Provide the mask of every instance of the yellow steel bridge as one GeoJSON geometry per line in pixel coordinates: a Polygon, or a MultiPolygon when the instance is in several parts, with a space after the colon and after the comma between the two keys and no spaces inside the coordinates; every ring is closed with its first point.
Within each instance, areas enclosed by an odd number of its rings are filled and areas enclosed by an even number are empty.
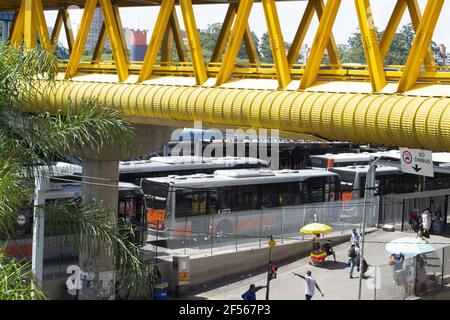
{"type": "Polygon", "coordinates": [[[71,57],[60,65],[61,76],[55,87],[41,81],[42,89],[36,95],[38,99],[49,99],[51,108],[58,108],[69,98],[77,102],[86,97],[95,97],[116,108],[133,122],[167,125],[185,125],[194,121],[203,121],[205,125],[221,127],[261,128],[278,129],[285,135],[308,135],[330,140],[340,140],[450,151],[450,68],[436,65],[430,45],[437,22],[441,15],[445,0],[428,0],[423,14],[416,0],[390,0],[395,6],[381,39],[377,39],[376,24],[372,16],[371,2],[386,0],[309,0],[301,20],[292,22],[297,30],[291,47],[286,50],[277,12],[277,0],[244,1],[210,0],[0,0],[0,10],[15,10],[16,14],[9,42],[25,52],[38,44],[52,51],[64,26],[71,57]],[[157,6],[159,11],[144,61],[130,61],[123,31],[119,7],[157,6]],[[342,64],[332,30],[342,1],[352,1],[356,9],[367,65],[342,64]],[[228,7],[218,39],[209,62],[204,59],[193,6],[213,3],[227,3],[228,7]],[[386,66],[384,61],[402,17],[408,13],[416,33],[406,64],[402,66],[386,66]],[[263,6],[274,64],[264,64],[259,61],[248,21],[254,2],[259,2],[263,6]],[[102,8],[104,21],[92,58],[87,61],[81,60],[96,7],[102,8]],[[299,52],[314,16],[320,18],[308,60],[305,64],[297,64],[299,52]],[[79,29],[75,38],[67,9],[74,5],[84,9],[79,29]],[[48,33],[44,10],[58,10],[52,34],[48,33]],[[107,36],[110,41],[114,61],[100,61],[107,36]],[[249,64],[236,64],[237,54],[243,42],[247,51],[249,64]],[[181,8],[187,41],[183,40],[175,5],[181,8]],[[328,53],[330,65],[322,65],[324,53],[328,53]],[[179,61],[172,61],[172,51],[175,47],[179,61]]]}

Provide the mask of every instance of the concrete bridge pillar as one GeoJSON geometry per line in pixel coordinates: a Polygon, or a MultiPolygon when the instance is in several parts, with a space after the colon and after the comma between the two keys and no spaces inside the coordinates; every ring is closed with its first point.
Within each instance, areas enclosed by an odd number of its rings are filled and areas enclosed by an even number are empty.
{"type": "MultiPolygon", "coordinates": [[[[83,160],[82,179],[82,195],[83,199],[90,200],[94,199],[101,202],[113,212],[108,222],[115,226],[117,225],[118,196],[119,168],[119,161],[122,160],[123,155],[119,147],[115,145],[108,145],[99,151],[95,150],[84,150],[78,153],[83,160]]],[[[105,244],[101,248],[99,253],[94,255],[89,256],[84,252],[80,252],[79,256],[81,270],[85,272],[83,283],[83,287],[79,292],[79,300],[106,299],[114,299],[115,278],[114,253],[113,249],[105,244]]],[[[135,130],[137,138],[137,144],[136,153],[130,156],[140,156],[162,146],[170,141],[170,137],[172,132],[175,128],[150,125],[136,125],[135,130]]]]}

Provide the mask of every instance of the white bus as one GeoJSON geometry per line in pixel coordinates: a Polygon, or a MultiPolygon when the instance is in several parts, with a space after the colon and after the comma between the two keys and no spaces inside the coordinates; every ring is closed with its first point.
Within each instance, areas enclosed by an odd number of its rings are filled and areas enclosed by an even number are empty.
{"type": "MultiPolygon", "coordinates": [[[[379,196],[397,193],[406,193],[418,191],[418,178],[414,175],[403,173],[398,167],[379,166],[376,168],[375,181],[375,187],[374,194],[379,196]]],[[[347,200],[364,198],[365,192],[365,186],[366,178],[369,167],[370,166],[367,165],[363,166],[353,166],[332,168],[331,171],[339,175],[341,183],[341,195],[343,201],[347,200]]]]}
{"type": "Polygon", "coordinates": [[[320,170],[281,170],[277,171],[256,169],[241,169],[239,170],[219,170],[212,174],[200,174],[185,176],[174,176],[143,179],[141,184],[145,197],[147,209],[149,228],[163,231],[169,237],[175,238],[181,236],[187,232],[196,232],[208,230],[204,224],[209,219],[194,219],[200,217],[215,216],[211,231],[215,234],[229,234],[234,232],[236,227],[227,217],[231,214],[240,216],[239,221],[239,230],[248,229],[258,230],[261,223],[266,226],[276,221],[260,221],[261,209],[275,212],[277,208],[332,201],[339,199],[339,190],[340,182],[337,174],[320,170]]]}
{"type": "MultiPolygon", "coordinates": [[[[217,170],[224,169],[262,168],[269,167],[269,163],[264,160],[248,157],[207,157],[185,156],[171,156],[167,157],[153,157],[147,160],[129,161],[123,161],[119,162],[119,181],[133,183],[139,185],[142,178],[161,177],[172,175],[189,175],[199,173],[213,173],[217,170]]],[[[60,162],[51,168],[61,177],[66,174],[68,179],[75,180],[80,180],[82,170],[81,166],[60,162]]]]}
{"type": "Polygon", "coordinates": [[[400,152],[397,150],[388,150],[390,151],[368,153],[370,152],[354,153],[339,153],[335,154],[329,153],[321,155],[313,155],[309,156],[309,167],[313,169],[317,169],[328,170],[332,168],[344,167],[355,166],[361,166],[368,165],[372,156],[375,159],[382,155],[384,157],[392,156],[396,156],[400,152]]]}
{"type": "MultiPolygon", "coordinates": [[[[146,216],[145,212],[144,197],[142,190],[139,186],[129,183],[125,183],[119,182],[118,216],[124,219],[125,223],[132,225],[134,233],[133,242],[138,245],[142,245],[146,244],[148,233],[146,216]]],[[[6,251],[9,255],[17,257],[31,257],[33,218],[33,205],[25,205],[21,210],[19,214],[23,222],[16,224],[14,230],[14,240],[6,243],[6,251]]],[[[70,199],[76,199],[81,197],[81,184],[76,182],[65,182],[61,183],[51,183],[45,193],[46,203],[59,200],[70,199]]],[[[8,239],[0,235],[0,240],[4,241],[8,239]]]]}

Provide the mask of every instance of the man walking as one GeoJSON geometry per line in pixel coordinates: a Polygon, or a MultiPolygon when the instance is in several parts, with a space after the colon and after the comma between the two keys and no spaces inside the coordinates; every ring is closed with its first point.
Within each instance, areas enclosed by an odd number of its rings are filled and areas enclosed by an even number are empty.
{"type": "Polygon", "coordinates": [[[350,240],[352,245],[360,244],[359,243],[360,239],[361,241],[362,235],[359,233],[358,233],[356,229],[353,229],[352,232],[351,238],[350,240]]]}
{"type": "Polygon", "coordinates": [[[305,296],[306,300],[311,300],[314,295],[315,291],[315,287],[321,294],[323,298],[324,296],[324,295],[318,285],[316,280],[311,276],[311,271],[307,271],[305,276],[295,273],[293,273],[294,275],[299,277],[305,280],[305,296]]]}
{"type": "Polygon", "coordinates": [[[355,265],[357,268],[358,273],[360,270],[360,256],[359,245],[357,244],[352,244],[352,245],[348,252],[349,262],[349,278],[352,279],[353,279],[353,272],[355,265]]]}

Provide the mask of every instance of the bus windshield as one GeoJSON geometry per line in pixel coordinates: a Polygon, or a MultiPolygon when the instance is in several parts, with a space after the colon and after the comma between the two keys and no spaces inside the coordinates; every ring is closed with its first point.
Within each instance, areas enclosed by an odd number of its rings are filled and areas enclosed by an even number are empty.
{"type": "Polygon", "coordinates": [[[142,188],[145,195],[145,202],[147,210],[147,216],[148,226],[153,229],[163,229],[165,224],[168,193],[169,189],[167,184],[160,184],[143,180],[142,181],[142,188]]]}

